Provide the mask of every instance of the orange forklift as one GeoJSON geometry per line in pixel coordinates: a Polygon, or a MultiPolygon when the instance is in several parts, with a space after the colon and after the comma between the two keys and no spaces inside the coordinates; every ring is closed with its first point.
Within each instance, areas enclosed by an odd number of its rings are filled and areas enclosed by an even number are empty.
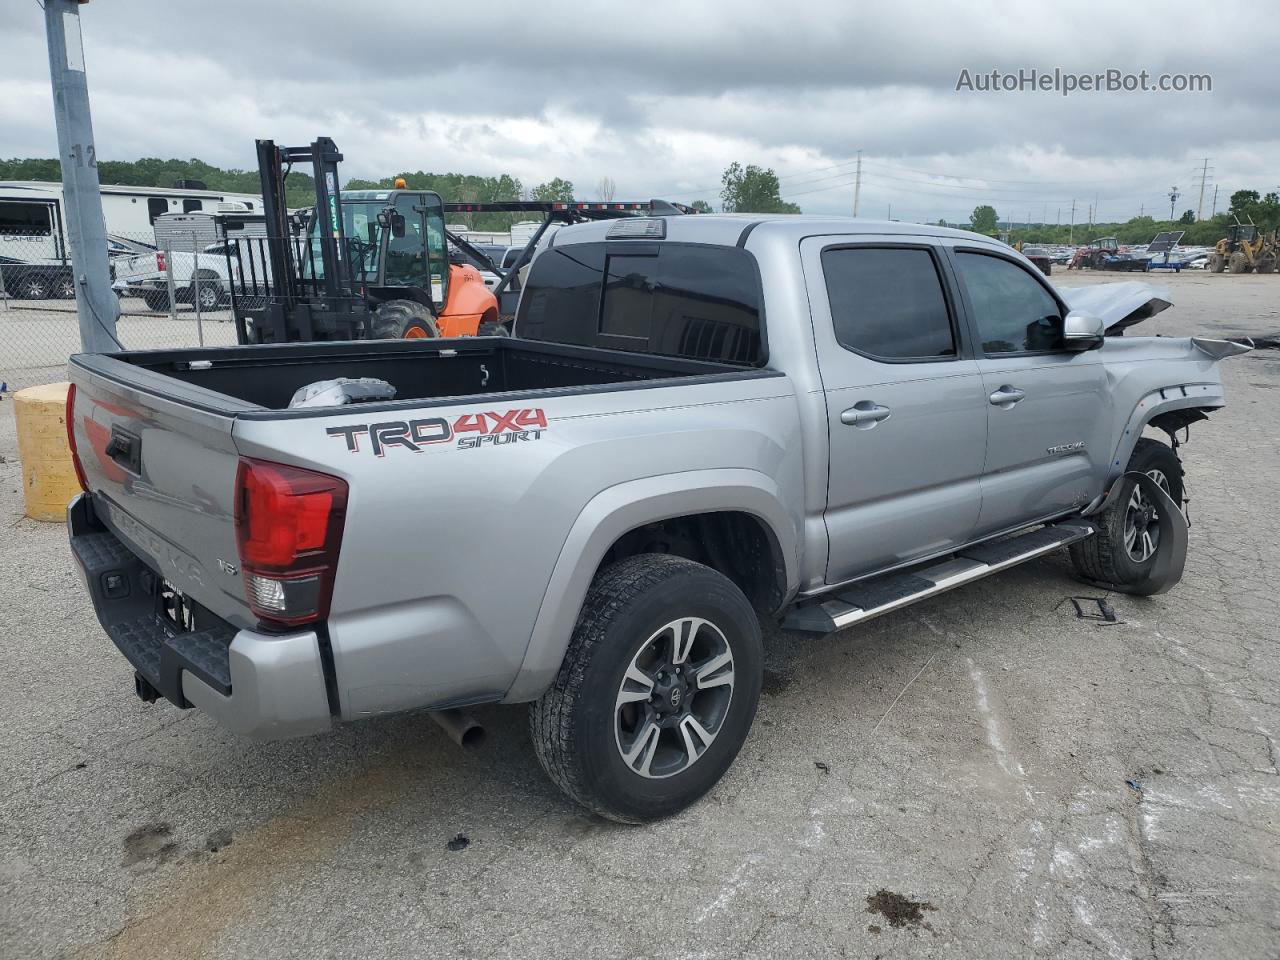
{"type": "Polygon", "coordinates": [[[555,223],[669,213],[692,213],[691,208],[658,200],[646,202],[548,202],[446,203],[434,192],[408,189],[403,178],[397,178],[392,189],[341,191],[337,170],[342,157],[333,140],[323,137],[304,147],[279,147],[271,140],[256,141],[267,236],[234,236],[234,223],[227,224],[226,256],[237,339],[241,344],[358,339],[404,339],[506,335],[502,320],[514,314],[518,291],[512,287],[546,231],[555,223]],[[445,213],[540,213],[544,220],[515,262],[505,269],[445,227],[445,213]],[[315,182],[315,207],[291,215],[285,203],[285,181],[295,164],[307,164],[315,182]],[[501,278],[493,291],[488,290],[476,264],[501,278]]]}
{"type": "Polygon", "coordinates": [[[322,137],[305,147],[279,147],[271,140],[256,141],[266,227],[266,237],[234,237],[228,229],[227,264],[238,341],[243,344],[331,340],[454,337],[499,334],[498,299],[488,290],[475,266],[449,262],[443,201],[435,192],[407,190],[400,179],[392,190],[341,191],[337,172],[342,156],[331,138],[322,137]],[[292,215],[285,205],[285,181],[295,164],[306,164],[315,181],[315,207],[292,215]]]}

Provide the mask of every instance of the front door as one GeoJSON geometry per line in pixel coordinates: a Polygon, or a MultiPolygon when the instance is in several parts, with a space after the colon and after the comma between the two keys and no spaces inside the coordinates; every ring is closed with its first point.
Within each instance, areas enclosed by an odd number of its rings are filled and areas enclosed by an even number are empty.
{"type": "Polygon", "coordinates": [[[981,537],[1083,507],[1098,494],[1110,454],[1106,371],[1098,351],[1073,352],[1063,349],[1062,331],[1066,308],[1034,269],[1004,254],[959,246],[950,251],[972,323],[987,404],[987,448],[982,487],[982,508],[976,532],[981,537]]]}
{"type": "Polygon", "coordinates": [[[807,238],[801,248],[828,419],[829,461],[826,521],[829,537],[828,584],[947,551],[966,541],[977,523],[986,428],[986,398],[981,377],[949,295],[941,249],[929,240],[862,236],[807,238]]]}

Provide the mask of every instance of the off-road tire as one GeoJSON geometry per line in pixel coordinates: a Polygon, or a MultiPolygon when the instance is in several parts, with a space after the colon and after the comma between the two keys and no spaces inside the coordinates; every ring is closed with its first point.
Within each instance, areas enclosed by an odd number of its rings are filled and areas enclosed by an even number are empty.
{"type": "Polygon", "coordinates": [[[167,291],[161,291],[147,290],[142,295],[144,302],[148,309],[157,312],[164,312],[169,310],[169,297],[167,291]]]}
{"type": "Polygon", "coordinates": [[[415,301],[400,299],[385,302],[378,306],[373,317],[371,335],[372,339],[434,339],[439,337],[439,330],[435,318],[426,306],[415,301]]]}
{"type": "Polygon", "coordinates": [[[1269,274],[1275,271],[1276,263],[1276,258],[1265,258],[1259,260],[1256,266],[1256,272],[1260,274],[1269,274]]]}
{"type": "MultiPolygon", "coordinates": [[[[1146,561],[1136,562],[1129,554],[1124,545],[1124,527],[1126,508],[1135,483],[1132,479],[1121,479],[1122,487],[1108,509],[1093,517],[1098,533],[1068,547],[1075,571],[1084,579],[1098,583],[1127,584],[1138,582],[1147,576],[1158,555],[1161,546],[1146,561]]],[[[1184,492],[1183,469],[1177,454],[1166,444],[1150,438],[1140,438],[1125,470],[1145,473],[1158,468],[1168,480],[1170,497],[1181,506],[1184,492]]]]}
{"type": "Polygon", "coordinates": [[[1249,268],[1249,262],[1247,257],[1242,251],[1238,251],[1231,254],[1228,263],[1228,272],[1234,274],[1239,274],[1247,272],[1249,268]]]}
{"type": "Polygon", "coordinates": [[[589,589],[559,672],[549,690],[529,708],[530,730],[538,759],[550,778],[571,798],[598,815],[623,823],[643,823],[670,816],[696,802],[720,780],[739,752],[755,716],[762,679],[762,648],[759,622],[748,599],[727,577],[702,564],[666,554],[643,554],[626,559],[600,572],[589,589]],[[704,617],[720,628],[733,654],[734,685],[728,711],[711,746],[685,769],[663,779],[645,778],[624,764],[615,737],[615,702],[624,674],[643,641],[673,619],[688,616],[704,617]]]}
{"type": "Polygon", "coordinates": [[[1207,269],[1213,273],[1220,273],[1224,272],[1226,265],[1226,260],[1224,256],[1216,252],[1209,255],[1207,265],[1207,269]]]}
{"type": "Polygon", "coordinates": [[[492,336],[507,337],[511,336],[511,332],[506,325],[495,320],[487,320],[481,322],[478,327],[476,335],[481,337],[492,336]]]}

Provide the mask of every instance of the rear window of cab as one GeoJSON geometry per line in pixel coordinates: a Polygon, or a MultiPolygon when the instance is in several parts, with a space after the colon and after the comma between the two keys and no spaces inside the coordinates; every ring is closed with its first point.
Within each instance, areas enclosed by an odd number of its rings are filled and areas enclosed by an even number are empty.
{"type": "Polygon", "coordinates": [[[759,273],[752,255],[737,247],[659,242],[612,241],[551,247],[538,254],[527,279],[517,315],[516,332],[521,338],[754,366],[764,365],[765,357],[759,273]]]}

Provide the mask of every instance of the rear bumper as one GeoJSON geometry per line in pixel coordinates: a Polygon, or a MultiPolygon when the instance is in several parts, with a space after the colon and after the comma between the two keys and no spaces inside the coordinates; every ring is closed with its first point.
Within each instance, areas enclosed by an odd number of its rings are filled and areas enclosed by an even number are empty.
{"type": "Polygon", "coordinates": [[[198,707],[230,730],[259,739],[279,739],[325,731],[332,725],[318,634],[314,631],[277,635],[238,629],[202,610],[194,632],[176,632],[159,613],[160,577],[94,516],[91,499],[82,493],[68,507],[68,528],[72,552],[102,627],[141,678],[178,708],[198,707]]]}

